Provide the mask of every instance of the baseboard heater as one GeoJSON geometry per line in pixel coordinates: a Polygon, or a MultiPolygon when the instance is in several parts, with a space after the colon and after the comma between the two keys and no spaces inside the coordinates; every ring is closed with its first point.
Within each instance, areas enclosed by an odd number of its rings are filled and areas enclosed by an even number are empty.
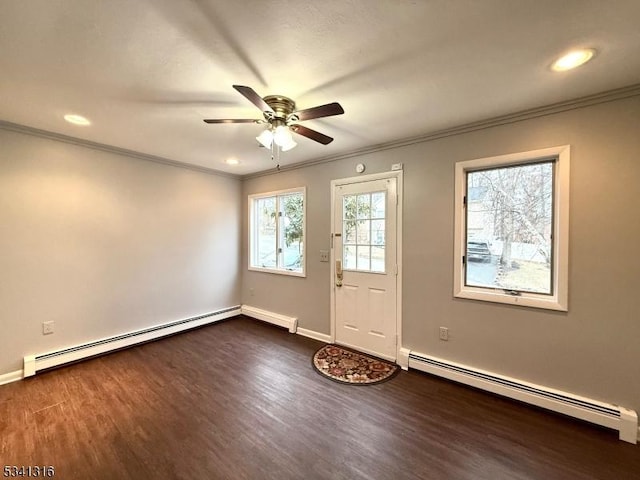
{"type": "Polygon", "coordinates": [[[24,377],[33,376],[39,371],[62,365],[138,344],[229,318],[240,314],[242,308],[238,305],[201,315],[171,322],[131,332],[41,354],[24,356],[24,377]]]}
{"type": "Polygon", "coordinates": [[[290,333],[296,333],[298,320],[297,317],[292,317],[247,305],[242,305],[241,310],[242,314],[277,326],[283,327],[288,329],[290,333]]]}
{"type": "Polygon", "coordinates": [[[638,418],[636,412],[616,405],[601,402],[556,390],[465,366],[415,352],[408,352],[408,368],[413,368],[514,399],[619,431],[620,440],[635,444],[638,438],[638,418]]]}

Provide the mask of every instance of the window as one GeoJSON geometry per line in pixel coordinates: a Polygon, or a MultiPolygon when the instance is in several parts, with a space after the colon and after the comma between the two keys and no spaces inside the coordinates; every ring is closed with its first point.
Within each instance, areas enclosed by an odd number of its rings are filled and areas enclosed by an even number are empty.
{"type": "Polygon", "coordinates": [[[455,297],[567,311],[569,146],[534,151],[456,163],[456,216],[454,290],[455,297]]]}
{"type": "Polygon", "coordinates": [[[249,248],[250,252],[249,269],[263,271],[301,276],[305,275],[304,249],[305,227],[305,187],[249,196],[249,248]]]}
{"type": "Polygon", "coordinates": [[[385,273],[385,217],[386,191],[370,193],[347,195],[343,195],[343,229],[342,236],[344,240],[343,257],[343,269],[381,273],[385,273]]]}

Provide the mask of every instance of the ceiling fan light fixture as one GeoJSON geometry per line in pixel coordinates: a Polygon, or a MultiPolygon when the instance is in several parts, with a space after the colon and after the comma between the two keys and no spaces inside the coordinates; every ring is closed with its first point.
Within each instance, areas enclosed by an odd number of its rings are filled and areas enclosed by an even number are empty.
{"type": "Polygon", "coordinates": [[[266,148],[270,149],[274,138],[274,136],[270,129],[265,129],[260,135],[256,137],[256,139],[260,144],[266,148]]]}
{"type": "Polygon", "coordinates": [[[290,136],[288,140],[280,146],[280,149],[284,152],[288,151],[296,147],[297,143],[295,142],[291,136],[290,136]]]}
{"type": "Polygon", "coordinates": [[[275,129],[273,136],[273,140],[284,152],[293,148],[298,144],[293,140],[291,132],[287,126],[283,125],[278,125],[275,129]]]}

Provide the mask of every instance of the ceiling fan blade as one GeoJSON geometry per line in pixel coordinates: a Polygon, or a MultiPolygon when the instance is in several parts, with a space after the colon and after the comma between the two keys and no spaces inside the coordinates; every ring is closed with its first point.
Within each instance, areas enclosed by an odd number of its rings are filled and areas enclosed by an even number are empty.
{"type": "Polygon", "coordinates": [[[235,89],[256,106],[263,112],[271,112],[272,114],[276,114],[271,107],[250,87],[246,86],[237,85],[233,85],[234,90],[235,89]]]}
{"type": "Polygon", "coordinates": [[[296,133],[311,139],[324,145],[331,143],[334,139],[333,138],[311,129],[304,126],[295,124],[290,126],[291,130],[296,133]]]}
{"type": "Polygon", "coordinates": [[[314,107],[308,109],[297,111],[291,114],[297,116],[299,121],[331,116],[343,114],[344,110],[340,104],[336,102],[332,103],[314,107]]]}
{"type": "Polygon", "coordinates": [[[241,123],[259,123],[263,122],[262,120],[248,119],[204,119],[204,122],[210,124],[220,124],[241,123]]]}

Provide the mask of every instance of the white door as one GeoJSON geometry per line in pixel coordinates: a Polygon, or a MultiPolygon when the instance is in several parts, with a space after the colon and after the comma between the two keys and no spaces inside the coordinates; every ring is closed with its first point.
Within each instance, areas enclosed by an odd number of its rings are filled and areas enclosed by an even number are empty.
{"type": "Polygon", "coordinates": [[[397,304],[397,179],[393,177],[334,186],[333,239],[334,330],[337,343],[389,360],[396,360],[397,304]]]}

